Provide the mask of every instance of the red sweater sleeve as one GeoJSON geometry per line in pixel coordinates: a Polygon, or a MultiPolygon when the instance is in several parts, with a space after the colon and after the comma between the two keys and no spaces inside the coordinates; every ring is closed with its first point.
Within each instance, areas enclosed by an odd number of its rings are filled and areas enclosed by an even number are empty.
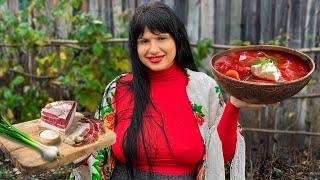
{"type": "Polygon", "coordinates": [[[227,103],[221,119],[218,125],[217,130],[222,143],[222,144],[224,159],[225,164],[229,162],[234,155],[236,147],[237,135],[238,117],[240,110],[240,109],[236,107],[229,101],[227,103]]]}

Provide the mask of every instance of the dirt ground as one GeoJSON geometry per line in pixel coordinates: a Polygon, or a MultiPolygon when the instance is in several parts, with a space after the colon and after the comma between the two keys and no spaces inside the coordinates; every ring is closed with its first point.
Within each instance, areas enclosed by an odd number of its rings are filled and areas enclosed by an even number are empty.
{"type": "Polygon", "coordinates": [[[260,140],[254,143],[249,141],[252,136],[249,136],[247,132],[247,138],[245,135],[246,143],[246,171],[247,179],[262,180],[266,179],[273,180],[320,180],[320,137],[303,137],[283,135],[276,139],[271,135],[254,134],[255,138],[260,140]],[[297,143],[299,138],[304,140],[305,143],[301,144],[297,143]]]}
{"type": "MultiPolygon", "coordinates": [[[[246,152],[246,175],[248,180],[279,180],[320,180],[320,138],[313,138],[310,142],[309,146],[305,146],[291,145],[289,140],[281,143],[277,142],[273,142],[261,141],[257,143],[249,143],[249,136],[245,137],[247,139],[246,152]]],[[[36,175],[28,176],[23,175],[18,169],[13,166],[9,159],[5,157],[3,153],[0,150],[0,179],[31,180],[45,179],[48,180],[68,179],[70,171],[70,165],[62,166],[56,169],[53,169],[47,172],[36,175]]]]}

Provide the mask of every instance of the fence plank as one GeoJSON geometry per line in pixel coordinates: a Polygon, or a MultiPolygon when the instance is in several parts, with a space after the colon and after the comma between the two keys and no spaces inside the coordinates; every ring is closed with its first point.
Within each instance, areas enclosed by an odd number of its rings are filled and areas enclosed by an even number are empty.
{"type": "Polygon", "coordinates": [[[200,3],[200,38],[208,38],[213,39],[214,35],[214,1],[210,0],[201,0],[200,3]]]}
{"type": "Polygon", "coordinates": [[[274,38],[279,35],[287,34],[288,32],[288,25],[289,7],[289,1],[287,0],[277,0],[277,2],[275,6],[275,19],[274,30],[275,34],[273,38],[274,38]]]}
{"type": "MultiPolygon", "coordinates": [[[[316,30],[316,18],[317,20],[316,8],[318,7],[316,1],[317,0],[309,0],[308,3],[307,11],[306,22],[306,29],[305,34],[304,36],[306,37],[304,42],[302,46],[305,47],[313,47],[316,36],[313,36],[316,30]]],[[[317,2],[319,2],[318,0],[317,2]]]]}
{"type": "Polygon", "coordinates": [[[301,3],[300,8],[300,24],[299,26],[301,27],[300,31],[301,30],[300,34],[301,38],[300,47],[304,47],[304,43],[307,38],[305,35],[306,35],[307,23],[306,25],[307,15],[307,10],[308,4],[312,1],[310,0],[306,1],[308,2],[303,1],[305,2],[301,3]]]}
{"type": "Polygon", "coordinates": [[[225,1],[225,25],[224,25],[225,27],[224,44],[229,44],[230,40],[230,32],[231,34],[230,28],[231,30],[230,26],[231,20],[230,13],[226,11],[230,11],[231,9],[231,2],[229,1],[225,1]]]}
{"type": "MultiPolygon", "coordinates": [[[[188,1],[182,0],[175,0],[174,11],[175,11],[177,15],[186,27],[188,24],[188,8],[189,4],[188,6],[188,1]]],[[[190,25],[192,25],[191,23],[190,25]]]]}
{"type": "Polygon", "coordinates": [[[267,42],[274,37],[274,28],[273,24],[274,20],[274,12],[273,14],[274,8],[274,0],[270,0],[268,1],[261,1],[260,8],[260,42],[267,42]]]}
{"type": "Polygon", "coordinates": [[[230,27],[229,25],[230,33],[230,39],[228,42],[229,44],[233,42],[233,41],[240,40],[241,38],[241,18],[241,9],[243,8],[242,5],[242,1],[236,0],[231,0],[230,5],[231,3],[230,8],[231,8],[229,14],[230,12],[230,27]]]}
{"type": "Polygon", "coordinates": [[[290,36],[289,46],[295,48],[299,48],[300,46],[301,40],[301,36],[300,17],[300,7],[301,1],[299,0],[290,0],[289,3],[289,8],[290,6],[289,13],[289,25],[288,32],[290,36]]]}
{"type": "Polygon", "coordinates": [[[161,0],[161,2],[162,2],[173,9],[174,9],[175,3],[175,1],[173,0],[161,0]]]}
{"type": "Polygon", "coordinates": [[[244,24],[244,28],[241,29],[245,32],[242,33],[242,40],[245,41],[249,41],[254,44],[257,44],[259,39],[259,29],[260,27],[258,23],[259,19],[258,17],[259,13],[257,9],[258,8],[260,9],[259,5],[258,7],[258,2],[261,2],[257,0],[244,0],[243,3],[243,7],[246,7],[242,9],[243,16],[242,20],[242,24],[244,24]]]}
{"type": "Polygon", "coordinates": [[[226,9],[226,1],[224,0],[216,0],[215,2],[214,19],[214,42],[218,44],[224,44],[226,43],[225,40],[226,35],[225,30],[226,32],[226,27],[225,23],[227,18],[225,13],[229,12],[226,9]]]}
{"type": "Polygon", "coordinates": [[[317,7],[315,12],[316,14],[315,20],[317,25],[317,27],[315,27],[316,31],[316,33],[315,33],[319,38],[317,42],[317,44],[315,44],[315,47],[320,47],[320,1],[318,0],[315,7],[317,7]]]}
{"type": "Polygon", "coordinates": [[[187,15],[188,21],[187,19],[188,24],[186,28],[187,28],[187,32],[189,36],[190,41],[195,42],[199,39],[199,29],[200,25],[199,24],[200,20],[200,16],[199,11],[200,5],[199,0],[188,0],[188,4],[189,4],[188,8],[188,12],[189,12],[187,15]]]}

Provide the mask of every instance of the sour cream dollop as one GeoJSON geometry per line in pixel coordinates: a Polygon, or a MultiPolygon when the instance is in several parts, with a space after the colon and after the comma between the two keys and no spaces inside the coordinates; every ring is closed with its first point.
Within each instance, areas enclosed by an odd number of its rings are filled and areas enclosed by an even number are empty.
{"type": "Polygon", "coordinates": [[[279,70],[273,62],[269,62],[265,64],[261,64],[253,65],[251,67],[251,71],[254,75],[263,79],[265,79],[274,81],[278,81],[281,76],[281,72],[279,70]]]}

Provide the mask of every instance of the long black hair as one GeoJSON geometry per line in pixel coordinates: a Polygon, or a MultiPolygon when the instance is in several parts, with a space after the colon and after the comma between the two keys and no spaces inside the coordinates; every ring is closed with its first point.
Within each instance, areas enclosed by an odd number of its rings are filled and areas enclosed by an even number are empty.
{"type": "Polygon", "coordinates": [[[150,98],[150,83],[146,66],[140,61],[137,50],[137,40],[143,34],[146,26],[153,34],[162,33],[169,33],[173,38],[176,44],[176,50],[175,63],[181,68],[187,68],[196,71],[198,71],[194,61],[187,33],[183,23],[179,19],[171,8],[159,2],[154,2],[149,4],[143,5],[137,9],[131,20],[129,27],[129,47],[131,62],[133,78],[130,89],[133,89],[134,101],[134,106],[130,124],[126,131],[122,145],[127,167],[131,178],[134,179],[133,167],[137,162],[139,149],[138,148],[140,132],[142,138],[141,140],[146,153],[148,163],[150,170],[152,169],[150,162],[145,142],[143,123],[143,117],[148,109],[147,107],[154,104],[150,98]]]}

